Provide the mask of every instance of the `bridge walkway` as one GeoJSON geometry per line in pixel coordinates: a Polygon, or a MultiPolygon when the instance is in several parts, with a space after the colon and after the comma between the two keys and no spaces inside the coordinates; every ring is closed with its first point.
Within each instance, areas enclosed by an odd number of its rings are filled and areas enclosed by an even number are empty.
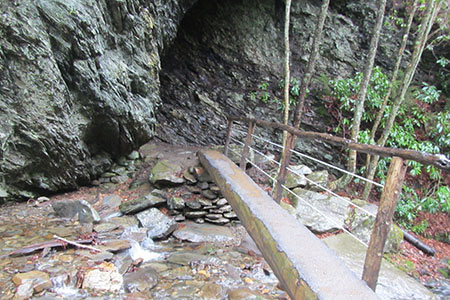
{"type": "Polygon", "coordinates": [[[247,230],[280,281],[283,287],[292,299],[379,299],[376,295],[367,285],[345,266],[343,262],[325,245],[304,226],[280,206],[246,174],[228,158],[219,152],[211,150],[201,150],[199,154],[200,161],[217,184],[247,230]]]}

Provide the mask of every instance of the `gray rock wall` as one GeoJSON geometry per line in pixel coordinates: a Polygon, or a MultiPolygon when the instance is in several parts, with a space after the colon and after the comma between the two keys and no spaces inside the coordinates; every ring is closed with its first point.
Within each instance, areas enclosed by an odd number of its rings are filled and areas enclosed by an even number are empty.
{"type": "MultiPolygon", "coordinates": [[[[174,143],[219,144],[223,142],[226,114],[251,115],[273,121],[279,120],[281,115],[276,104],[266,104],[249,96],[261,82],[269,82],[272,96],[282,95],[278,85],[282,77],[282,35],[284,4],[283,0],[97,0],[2,0],[0,6],[0,201],[7,195],[29,197],[38,194],[70,189],[89,182],[110,166],[112,160],[136,148],[157,134],[163,140],[174,143]]],[[[317,67],[317,74],[332,77],[349,75],[360,69],[360,63],[367,46],[374,14],[372,3],[351,0],[333,2],[325,27],[322,55],[317,67]]],[[[304,70],[319,7],[315,0],[294,1],[292,9],[292,76],[299,78],[304,70]]],[[[325,132],[332,120],[318,96],[320,83],[316,80],[307,104],[306,128],[325,132]]],[[[339,154],[334,148],[318,143],[305,142],[302,147],[329,160],[338,161],[339,154]]],[[[382,47],[377,61],[387,66],[391,65],[392,43],[382,47]]],[[[280,133],[265,131],[263,135],[268,138],[282,137],[280,133]]]]}
{"type": "Polygon", "coordinates": [[[159,87],[160,53],[174,39],[180,20],[195,0],[148,1],[118,0],[25,0],[21,1],[5,0],[0,3],[0,187],[3,195],[30,197],[37,192],[45,192],[76,188],[80,184],[84,184],[108,167],[112,158],[128,152],[142,144],[154,135],[155,119],[154,110],[160,103],[159,87]]]}
{"type": "MultiPolygon", "coordinates": [[[[160,125],[157,131],[159,136],[169,142],[211,144],[223,143],[227,114],[246,115],[277,122],[281,121],[282,113],[277,103],[271,103],[275,96],[282,100],[282,90],[279,86],[283,77],[283,33],[284,1],[250,0],[246,1],[230,0],[200,0],[185,16],[173,46],[163,57],[161,77],[161,94],[163,105],[157,116],[160,125]],[[261,83],[268,83],[269,99],[263,103],[259,96],[251,97],[261,83]]],[[[376,6],[372,2],[350,1],[332,2],[325,25],[322,46],[304,116],[304,129],[323,132],[330,129],[334,121],[325,107],[321,93],[325,82],[330,79],[343,78],[363,69],[362,61],[369,45],[370,32],[373,26],[376,6]]],[[[317,1],[304,0],[292,2],[290,37],[291,41],[291,76],[301,78],[307,64],[320,5],[317,1]]],[[[309,154],[335,163],[340,160],[340,150],[316,141],[299,141],[299,147],[309,154]]],[[[398,43],[396,39],[400,34],[386,30],[383,34],[383,44],[377,56],[377,63],[391,68],[396,57],[391,55],[398,43]]],[[[281,141],[281,132],[257,129],[257,133],[269,139],[281,141]]],[[[271,148],[269,144],[262,142],[261,146],[271,148]]]]}

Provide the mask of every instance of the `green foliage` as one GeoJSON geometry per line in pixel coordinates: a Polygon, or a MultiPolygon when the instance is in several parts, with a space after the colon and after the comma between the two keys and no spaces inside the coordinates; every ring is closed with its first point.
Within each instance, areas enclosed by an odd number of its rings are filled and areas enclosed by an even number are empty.
{"type": "Polygon", "coordinates": [[[425,103],[431,104],[439,100],[440,95],[441,93],[435,86],[431,86],[424,82],[423,81],[423,86],[422,88],[415,91],[414,95],[416,99],[420,100],[425,103]]]}
{"type": "MultiPolygon", "coordinates": [[[[435,154],[441,153],[443,149],[450,149],[450,112],[446,110],[433,114],[424,109],[440,100],[441,93],[436,87],[423,83],[421,87],[416,89],[410,94],[412,98],[400,107],[396,120],[386,143],[387,147],[408,149],[435,154]],[[419,131],[426,132],[426,136],[431,140],[424,140],[422,136],[417,136],[419,131]]],[[[411,222],[417,215],[418,211],[439,212],[450,212],[450,189],[446,186],[440,186],[441,172],[433,166],[425,166],[415,161],[409,161],[409,173],[415,177],[425,172],[430,179],[435,181],[436,191],[427,196],[420,199],[415,190],[407,186],[403,186],[403,197],[399,200],[395,214],[398,222],[405,227],[410,227],[411,222]]],[[[370,130],[363,127],[365,126],[369,128],[377,113],[391,84],[380,68],[376,67],[373,71],[367,94],[364,112],[362,118],[364,122],[358,137],[358,142],[369,144],[374,142],[370,140],[370,130]]],[[[343,117],[335,131],[346,133],[351,127],[351,119],[363,74],[359,73],[352,78],[329,81],[332,88],[331,95],[339,101],[343,117]]],[[[377,174],[383,184],[391,158],[382,158],[379,162],[377,174]]],[[[389,102],[384,113],[384,118],[380,124],[382,130],[385,126],[385,119],[391,111],[391,106],[389,102]]],[[[427,228],[424,223],[416,227],[416,231],[423,231],[427,228]]]]}
{"type": "Polygon", "coordinates": [[[398,223],[402,226],[408,228],[412,227],[410,225],[411,221],[415,219],[417,215],[417,209],[416,211],[418,199],[419,198],[414,189],[411,188],[403,184],[403,189],[402,198],[398,202],[396,208],[395,215],[398,223]]]}
{"type": "MultiPolygon", "coordinates": [[[[376,112],[380,109],[387,92],[391,85],[387,76],[382,72],[380,67],[374,67],[366,96],[366,106],[365,111],[362,116],[362,121],[367,122],[372,122],[375,118],[376,112]]],[[[349,115],[349,112],[353,112],[355,106],[363,75],[362,73],[358,73],[352,78],[329,81],[332,88],[332,94],[340,103],[340,109],[349,115]]],[[[348,118],[344,118],[341,124],[334,130],[341,133],[343,129],[351,129],[351,120],[348,118]]],[[[365,142],[369,135],[369,132],[361,131],[358,141],[361,142],[365,142]]]]}
{"type": "Polygon", "coordinates": [[[437,62],[441,67],[445,68],[450,62],[450,60],[446,58],[441,56],[437,61],[437,62]]]}
{"type": "Polygon", "coordinates": [[[441,211],[441,212],[450,213],[450,188],[447,186],[440,186],[434,194],[433,197],[426,197],[421,200],[419,208],[420,208],[426,211],[433,213],[441,211]]]}
{"type": "Polygon", "coordinates": [[[429,224],[426,220],[422,220],[419,224],[415,225],[410,229],[417,234],[422,235],[424,234],[426,229],[428,228],[429,224]]]}
{"type": "Polygon", "coordinates": [[[437,62],[439,69],[437,72],[437,80],[435,81],[439,82],[441,88],[447,96],[450,95],[450,80],[449,71],[447,67],[450,61],[450,60],[447,59],[443,57],[441,57],[437,62]]]}
{"type": "Polygon", "coordinates": [[[393,9],[391,13],[389,13],[385,19],[384,26],[389,29],[392,30],[402,30],[400,29],[406,27],[405,19],[403,17],[399,16],[399,12],[398,9],[393,9]]]}
{"type": "Polygon", "coordinates": [[[317,80],[318,84],[321,88],[322,89],[322,93],[326,95],[330,95],[331,94],[331,90],[330,83],[331,81],[329,77],[325,73],[321,73],[318,78],[317,80]]]}
{"type": "Polygon", "coordinates": [[[269,86],[268,82],[261,82],[258,86],[258,91],[256,92],[251,92],[253,93],[253,97],[254,99],[258,98],[264,103],[268,103],[268,102],[270,99],[270,94],[268,90],[268,86],[269,86]]]}
{"type": "Polygon", "coordinates": [[[440,145],[440,147],[446,151],[443,152],[450,152],[450,111],[442,111],[438,113],[433,117],[428,119],[430,125],[430,129],[429,134],[433,141],[434,140],[436,144],[440,145]]]}
{"type": "MultiPolygon", "coordinates": [[[[273,94],[279,94],[283,91],[284,87],[284,80],[281,80],[278,84],[278,90],[270,91],[269,86],[269,82],[261,82],[258,86],[256,91],[250,92],[249,96],[250,100],[255,101],[260,101],[266,104],[276,105],[277,111],[283,111],[285,108],[285,103],[277,97],[275,96],[272,97],[273,94]]],[[[290,78],[290,106],[292,107],[296,105],[297,101],[300,91],[300,83],[299,79],[295,78],[290,78]]]]}
{"type": "Polygon", "coordinates": [[[447,186],[440,186],[431,196],[427,196],[421,199],[420,199],[415,190],[405,185],[403,187],[402,198],[398,201],[395,213],[396,218],[398,223],[403,226],[411,229],[421,235],[420,226],[414,230],[414,227],[411,228],[411,221],[415,219],[419,211],[426,211],[432,213],[442,212],[446,213],[450,213],[450,188],[447,186]]]}
{"type": "MultiPolygon", "coordinates": [[[[395,148],[402,148],[409,149],[431,153],[438,153],[442,150],[440,146],[448,147],[450,144],[450,113],[446,111],[433,116],[427,115],[422,107],[415,104],[403,105],[400,109],[397,117],[397,121],[392,128],[391,133],[386,145],[395,148]],[[416,135],[416,130],[421,128],[426,122],[435,122],[430,133],[436,139],[432,141],[420,141],[416,135]]],[[[340,103],[340,108],[348,118],[343,118],[335,131],[340,133],[345,128],[350,129],[351,125],[350,112],[353,112],[362,77],[362,73],[358,73],[355,77],[347,79],[343,79],[330,82],[332,87],[332,94],[340,103]]],[[[384,75],[379,67],[375,67],[373,73],[367,93],[366,108],[361,119],[368,124],[373,121],[377,113],[390,86],[390,83],[386,75],[384,75]]],[[[414,98],[426,104],[431,104],[439,100],[440,95],[440,91],[433,86],[424,83],[420,89],[416,89],[413,93],[414,98]]],[[[362,143],[372,143],[369,139],[369,129],[362,129],[359,134],[358,141],[362,143]]],[[[412,174],[420,174],[422,165],[411,161],[411,166],[413,166],[412,174]]],[[[391,107],[388,105],[385,112],[385,117],[390,113],[391,107]]],[[[384,128],[385,124],[383,119],[379,127],[384,128]]],[[[431,172],[436,170],[428,169],[431,172]]]]}

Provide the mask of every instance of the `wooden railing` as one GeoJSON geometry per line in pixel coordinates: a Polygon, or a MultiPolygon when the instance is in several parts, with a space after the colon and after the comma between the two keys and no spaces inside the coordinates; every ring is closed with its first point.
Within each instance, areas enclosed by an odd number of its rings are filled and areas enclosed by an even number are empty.
{"type": "MultiPolygon", "coordinates": [[[[234,116],[229,116],[228,121],[224,153],[227,155],[231,138],[232,127],[234,121],[241,121],[249,124],[246,140],[242,154],[240,164],[241,169],[245,170],[246,162],[254,130],[256,125],[287,131],[292,142],[294,136],[299,138],[308,139],[316,139],[363,153],[385,157],[393,157],[389,167],[388,173],[385,185],[383,189],[373,230],[371,236],[366,256],[362,279],[374,290],[377,282],[381,263],[383,250],[392,221],[397,201],[400,195],[404,177],[406,172],[406,164],[407,160],[413,160],[426,165],[432,165],[446,172],[450,172],[450,161],[445,155],[434,155],[417,151],[402,149],[398,149],[357,143],[351,140],[338,137],[329,134],[303,131],[287,125],[250,118],[234,116]]],[[[275,190],[280,192],[285,180],[286,171],[290,159],[290,155],[286,155],[291,151],[289,144],[283,151],[282,157],[287,157],[288,159],[282,160],[275,190]]],[[[275,201],[280,202],[281,192],[274,196],[275,201]]]]}

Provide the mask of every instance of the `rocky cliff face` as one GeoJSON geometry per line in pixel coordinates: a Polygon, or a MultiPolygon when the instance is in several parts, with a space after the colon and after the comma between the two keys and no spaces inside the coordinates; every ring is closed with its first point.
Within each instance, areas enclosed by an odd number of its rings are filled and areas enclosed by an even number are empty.
{"type": "MultiPolygon", "coordinates": [[[[189,143],[222,143],[226,124],[226,114],[248,115],[277,122],[281,121],[282,115],[279,104],[273,101],[274,97],[282,98],[282,90],[279,86],[283,77],[283,43],[284,1],[260,0],[241,1],[237,0],[200,0],[185,16],[173,46],[163,57],[161,77],[161,96],[163,100],[163,108],[158,115],[158,135],[170,141],[189,143]],[[261,95],[262,91],[257,87],[265,83],[270,96],[265,101],[261,95]]],[[[376,5],[373,1],[332,1],[325,25],[320,57],[316,69],[304,118],[304,129],[326,132],[332,122],[320,95],[323,87],[329,79],[342,78],[353,75],[357,71],[362,71],[364,56],[368,49],[370,34],[374,24],[376,5]]],[[[316,22],[320,9],[320,1],[293,1],[291,11],[291,76],[300,79],[305,69],[310,51],[316,22]]],[[[384,31],[376,63],[389,68],[395,63],[395,50],[399,43],[395,39],[400,33],[384,31]]],[[[320,142],[299,141],[300,148],[306,152],[335,163],[340,160],[340,152],[320,142]]],[[[281,132],[258,131],[266,138],[281,141],[281,132]]],[[[266,142],[260,142],[261,146],[273,150],[266,142]]]]}
{"type": "MultiPolygon", "coordinates": [[[[170,142],[203,144],[222,143],[226,113],[247,114],[275,121],[282,114],[276,110],[276,104],[266,104],[250,96],[260,83],[267,82],[274,95],[282,75],[282,30],[284,2],[280,0],[168,0],[64,0],[3,0],[0,7],[0,197],[13,196],[31,197],[35,194],[75,188],[81,184],[85,184],[109,167],[113,159],[134,149],[155,135],[170,142]]],[[[354,0],[334,2],[326,24],[320,62],[308,105],[306,124],[307,129],[326,130],[329,117],[318,97],[320,75],[330,78],[348,75],[360,69],[360,63],[367,46],[374,14],[374,4],[354,0]]],[[[319,7],[315,0],[293,2],[291,31],[293,76],[299,78],[305,68],[319,7]]],[[[334,150],[318,143],[305,143],[304,147],[313,152],[321,151],[324,158],[334,159],[334,150]]],[[[392,65],[394,48],[383,45],[378,56],[379,63],[385,66],[392,65]]],[[[281,135],[266,131],[263,135],[281,135]]]]}
{"type": "Polygon", "coordinates": [[[196,0],[145,1],[121,0],[26,0],[22,1],[4,0],[0,5],[0,198],[8,194],[29,197],[35,192],[45,192],[75,188],[80,184],[84,184],[108,167],[112,158],[128,152],[150,139],[154,133],[155,119],[154,110],[160,102],[159,83],[160,53],[175,38],[180,20],[196,0]]]}

